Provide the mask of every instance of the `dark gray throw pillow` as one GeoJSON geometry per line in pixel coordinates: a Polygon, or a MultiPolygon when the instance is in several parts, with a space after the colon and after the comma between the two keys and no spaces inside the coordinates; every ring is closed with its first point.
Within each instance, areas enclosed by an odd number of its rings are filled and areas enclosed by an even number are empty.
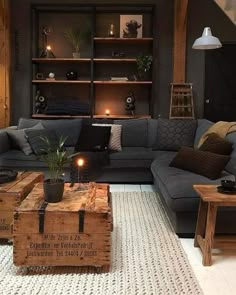
{"type": "Polygon", "coordinates": [[[192,147],[194,143],[194,139],[197,126],[197,121],[190,119],[182,119],[176,120],[172,119],[158,119],[157,134],[155,143],[152,150],[163,150],[178,151],[181,146],[187,146],[192,147]]]}
{"type": "Polygon", "coordinates": [[[50,143],[50,145],[56,149],[58,147],[59,141],[59,140],[55,132],[51,130],[47,130],[43,129],[45,130],[25,130],[26,136],[31,147],[33,151],[36,155],[40,155],[45,154],[45,149],[46,151],[48,147],[44,140],[40,137],[47,137],[50,143]]]}
{"type": "Polygon", "coordinates": [[[106,127],[96,126],[86,125],[82,125],[81,132],[75,147],[75,152],[82,151],[103,151],[108,150],[109,141],[111,132],[111,128],[110,126],[106,127]]]}
{"type": "Polygon", "coordinates": [[[207,177],[212,180],[216,179],[220,177],[222,171],[225,167],[230,158],[229,156],[222,155],[214,153],[204,151],[196,150],[192,148],[188,147],[181,147],[177,154],[170,164],[169,167],[174,167],[192,172],[207,177]]]}

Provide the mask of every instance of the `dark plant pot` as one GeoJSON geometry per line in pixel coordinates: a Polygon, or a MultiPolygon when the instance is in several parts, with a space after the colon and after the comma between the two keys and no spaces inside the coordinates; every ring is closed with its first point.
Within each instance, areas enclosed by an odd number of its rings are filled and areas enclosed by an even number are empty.
{"type": "Polygon", "coordinates": [[[54,183],[50,182],[50,179],[46,179],[44,182],[44,197],[46,202],[51,203],[56,203],[61,201],[63,196],[64,190],[64,180],[62,179],[58,179],[58,182],[54,183]]]}

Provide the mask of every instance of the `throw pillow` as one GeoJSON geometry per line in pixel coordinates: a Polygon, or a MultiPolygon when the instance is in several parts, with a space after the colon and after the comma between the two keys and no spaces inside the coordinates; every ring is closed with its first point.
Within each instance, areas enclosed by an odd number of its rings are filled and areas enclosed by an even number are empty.
{"type": "Polygon", "coordinates": [[[96,126],[104,126],[102,127],[110,126],[111,128],[110,140],[109,141],[108,149],[114,151],[122,151],[121,141],[121,137],[122,125],[112,124],[102,124],[96,123],[91,125],[96,126]]]}
{"type": "Polygon", "coordinates": [[[222,155],[214,153],[197,150],[189,147],[181,147],[181,148],[175,157],[172,161],[169,166],[174,167],[185,170],[208,177],[208,178],[213,180],[219,178],[222,171],[226,165],[230,158],[229,156],[222,155]]]}
{"type": "Polygon", "coordinates": [[[26,137],[26,133],[24,133],[28,130],[39,130],[44,129],[44,128],[40,122],[39,123],[32,127],[31,128],[19,129],[14,130],[12,129],[7,130],[7,132],[11,139],[13,143],[16,147],[21,149],[24,153],[25,155],[29,155],[33,153],[33,152],[29,143],[26,137]]]}
{"type": "Polygon", "coordinates": [[[80,151],[104,151],[108,149],[109,140],[110,140],[111,127],[109,126],[105,127],[86,125],[82,125],[81,131],[77,142],[75,146],[75,152],[80,151]]]}
{"type": "Polygon", "coordinates": [[[158,119],[158,123],[156,139],[153,150],[164,150],[177,151],[182,146],[187,146],[192,147],[194,143],[194,139],[197,126],[197,120],[183,119],[178,120],[171,119],[173,120],[165,119],[158,119]]]}
{"type": "Polygon", "coordinates": [[[200,145],[199,150],[204,151],[225,155],[230,155],[233,149],[233,144],[225,139],[220,137],[219,135],[215,133],[212,133],[208,135],[208,136],[201,146],[200,145]]]}
{"type": "Polygon", "coordinates": [[[59,140],[55,132],[51,130],[45,130],[47,129],[41,130],[29,130],[29,129],[25,131],[26,135],[26,136],[33,151],[36,155],[41,155],[46,153],[45,151],[47,148],[47,144],[43,141],[41,137],[47,137],[52,147],[55,146],[55,150],[58,146],[59,142],[59,140]]]}

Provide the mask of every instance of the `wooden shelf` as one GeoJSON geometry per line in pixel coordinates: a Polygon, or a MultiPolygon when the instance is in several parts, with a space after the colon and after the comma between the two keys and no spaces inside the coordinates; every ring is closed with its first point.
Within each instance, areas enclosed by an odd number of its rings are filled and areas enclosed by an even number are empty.
{"type": "Polygon", "coordinates": [[[90,62],[91,60],[91,58],[32,58],[32,62],[37,63],[49,63],[66,62],[90,62]]]}
{"type": "Polygon", "coordinates": [[[94,61],[97,62],[120,62],[118,63],[123,62],[136,62],[136,58],[94,58],[94,61]]]}
{"type": "Polygon", "coordinates": [[[95,37],[94,40],[95,42],[104,43],[139,43],[152,42],[153,40],[154,39],[150,37],[142,38],[117,38],[101,37],[95,37]]]}
{"type": "Polygon", "coordinates": [[[122,84],[137,84],[135,85],[140,84],[152,84],[152,81],[137,81],[139,80],[135,81],[119,81],[103,80],[96,80],[92,82],[95,84],[117,84],[115,85],[122,84]]]}
{"type": "Polygon", "coordinates": [[[32,80],[32,83],[39,84],[89,84],[92,82],[89,80],[32,80]]]}
{"type": "Polygon", "coordinates": [[[55,115],[39,114],[32,114],[32,118],[43,118],[47,119],[54,118],[90,118],[90,115],[55,115]]]}
{"type": "Polygon", "coordinates": [[[118,118],[123,119],[131,119],[146,118],[151,118],[151,116],[149,115],[133,115],[135,116],[129,115],[114,115],[110,114],[109,116],[103,115],[95,115],[92,117],[97,118],[103,118],[118,119],[118,118]]]}
{"type": "MultiPolygon", "coordinates": [[[[95,115],[92,117],[99,119],[99,118],[104,119],[104,118],[117,119],[130,119],[147,118],[151,118],[151,116],[147,115],[133,115],[135,116],[129,115],[112,115],[112,114],[108,116],[104,115],[95,115]]],[[[88,115],[56,115],[38,114],[32,114],[32,118],[43,118],[47,119],[54,118],[89,118],[92,116],[88,115]]]]}

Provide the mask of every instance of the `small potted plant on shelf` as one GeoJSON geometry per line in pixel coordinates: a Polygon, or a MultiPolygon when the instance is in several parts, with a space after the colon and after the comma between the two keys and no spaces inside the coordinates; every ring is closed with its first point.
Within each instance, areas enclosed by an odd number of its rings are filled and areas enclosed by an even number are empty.
{"type": "Polygon", "coordinates": [[[57,146],[53,145],[50,141],[48,137],[44,136],[40,136],[41,140],[45,143],[46,147],[41,151],[44,153],[41,157],[43,161],[45,161],[48,166],[49,174],[49,178],[44,180],[44,193],[45,201],[52,203],[60,202],[62,199],[64,191],[64,179],[62,179],[63,169],[65,164],[69,158],[65,149],[64,150],[64,145],[66,138],[60,137],[59,141],[57,146]]]}
{"type": "Polygon", "coordinates": [[[74,51],[72,54],[74,58],[80,58],[80,52],[81,44],[83,40],[87,39],[90,34],[90,33],[89,29],[85,29],[83,30],[80,28],[67,28],[64,32],[66,39],[70,42],[74,49],[74,51]]]}
{"type": "Polygon", "coordinates": [[[137,67],[138,77],[140,80],[144,80],[147,79],[149,73],[152,65],[153,57],[151,55],[147,55],[142,53],[136,59],[136,63],[137,67]]]}

